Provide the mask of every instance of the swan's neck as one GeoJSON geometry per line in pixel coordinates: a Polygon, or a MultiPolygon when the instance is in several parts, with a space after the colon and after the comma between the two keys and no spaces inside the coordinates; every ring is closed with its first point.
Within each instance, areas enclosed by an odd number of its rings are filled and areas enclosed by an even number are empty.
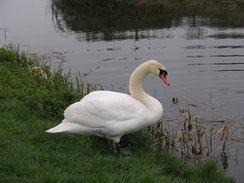
{"type": "Polygon", "coordinates": [[[144,103],[144,98],[148,96],[148,94],[144,91],[143,86],[143,81],[145,78],[149,73],[146,69],[147,68],[143,67],[139,66],[140,67],[137,67],[131,75],[129,83],[129,89],[131,96],[140,101],[143,103],[144,103]]]}
{"type": "Polygon", "coordinates": [[[148,74],[150,73],[148,68],[147,65],[142,64],[134,70],[134,71],[131,75],[129,85],[129,89],[131,96],[139,101],[145,105],[154,115],[158,114],[159,116],[162,115],[163,109],[161,103],[157,100],[145,92],[143,88],[143,81],[148,74]]]}

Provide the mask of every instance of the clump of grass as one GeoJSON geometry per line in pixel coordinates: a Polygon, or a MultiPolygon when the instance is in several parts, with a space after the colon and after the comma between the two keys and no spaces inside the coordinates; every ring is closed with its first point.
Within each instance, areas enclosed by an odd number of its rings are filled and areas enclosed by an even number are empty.
{"type": "Polygon", "coordinates": [[[152,148],[153,152],[168,152],[171,151],[172,153],[175,145],[175,137],[173,137],[169,131],[163,124],[163,122],[156,123],[158,124],[146,128],[145,130],[149,135],[149,136],[152,141],[152,148]]]}
{"type": "Polygon", "coordinates": [[[21,101],[23,101],[26,106],[40,116],[45,117],[51,120],[56,120],[62,118],[64,109],[69,105],[79,100],[86,94],[93,90],[98,89],[92,85],[84,83],[78,85],[76,88],[71,80],[69,73],[65,76],[60,69],[53,73],[50,71],[50,67],[46,64],[41,64],[40,60],[34,60],[28,57],[23,53],[19,53],[19,49],[11,47],[7,49],[0,47],[0,63],[1,81],[0,98],[10,98],[14,97],[21,101]],[[86,86],[86,92],[84,89],[86,86]]]}

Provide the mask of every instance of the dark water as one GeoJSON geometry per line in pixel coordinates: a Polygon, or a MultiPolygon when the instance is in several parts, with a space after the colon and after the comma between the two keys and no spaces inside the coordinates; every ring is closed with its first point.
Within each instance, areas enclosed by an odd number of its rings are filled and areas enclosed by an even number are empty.
{"type": "MultiPolygon", "coordinates": [[[[182,12],[167,12],[157,8],[141,9],[134,9],[133,7],[115,6],[111,3],[109,8],[91,7],[60,0],[0,0],[0,44],[5,45],[10,43],[19,44],[20,48],[31,53],[35,52],[45,56],[45,59],[53,61],[53,68],[57,67],[58,63],[62,61],[64,72],[71,71],[75,76],[79,71],[89,83],[101,84],[106,89],[124,92],[128,92],[128,82],[130,74],[136,66],[147,60],[154,59],[164,64],[169,73],[170,87],[164,86],[158,78],[148,77],[145,82],[145,89],[160,100],[163,104],[165,109],[165,118],[171,118],[178,115],[178,107],[172,104],[171,99],[175,97],[179,98],[182,106],[190,108],[192,114],[197,115],[206,121],[221,121],[225,120],[230,123],[231,135],[229,139],[228,166],[227,171],[241,182],[244,178],[240,171],[244,169],[244,73],[244,19],[240,17],[208,15],[182,12]]],[[[224,124],[220,123],[215,125],[219,128],[224,124]]]]}

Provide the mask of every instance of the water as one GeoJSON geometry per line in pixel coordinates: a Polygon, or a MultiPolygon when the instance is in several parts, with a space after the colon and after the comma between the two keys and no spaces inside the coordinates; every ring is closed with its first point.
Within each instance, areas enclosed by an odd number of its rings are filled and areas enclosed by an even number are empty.
{"type": "Polygon", "coordinates": [[[164,64],[169,74],[170,87],[165,86],[157,77],[149,76],[145,81],[145,90],[159,99],[164,105],[166,119],[178,115],[178,109],[171,101],[172,97],[178,97],[183,105],[188,106],[193,114],[209,121],[213,119],[217,121],[228,120],[231,126],[231,136],[229,140],[229,148],[233,149],[228,155],[228,172],[236,177],[239,183],[244,178],[240,171],[244,168],[243,154],[244,150],[244,54],[244,19],[225,16],[196,15],[179,12],[177,14],[168,12],[164,14],[158,13],[152,15],[149,11],[137,12],[130,7],[123,9],[123,17],[119,11],[114,12],[112,17],[106,10],[97,9],[93,11],[85,8],[77,9],[61,0],[0,0],[0,44],[5,45],[10,43],[19,44],[21,49],[31,53],[35,52],[45,55],[52,60],[53,68],[57,68],[58,62],[62,62],[64,72],[71,71],[74,76],[79,72],[83,75],[84,79],[94,84],[101,84],[105,89],[118,91],[127,93],[129,76],[135,67],[146,60],[155,59],[164,64]]]}

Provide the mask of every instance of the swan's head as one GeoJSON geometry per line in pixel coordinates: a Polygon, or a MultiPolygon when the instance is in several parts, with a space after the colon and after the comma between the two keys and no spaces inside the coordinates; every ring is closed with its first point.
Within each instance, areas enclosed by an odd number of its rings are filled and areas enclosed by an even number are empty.
{"type": "Polygon", "coordinates": [[[165,67],[160,63],[154,60],[150,60],[152,61],[148,61],[149,65],[149,72],[150,72],[160,77],[164,82],[167,86],[169,86],[169,82],[167,78],[168,73],[165,67]]]}

